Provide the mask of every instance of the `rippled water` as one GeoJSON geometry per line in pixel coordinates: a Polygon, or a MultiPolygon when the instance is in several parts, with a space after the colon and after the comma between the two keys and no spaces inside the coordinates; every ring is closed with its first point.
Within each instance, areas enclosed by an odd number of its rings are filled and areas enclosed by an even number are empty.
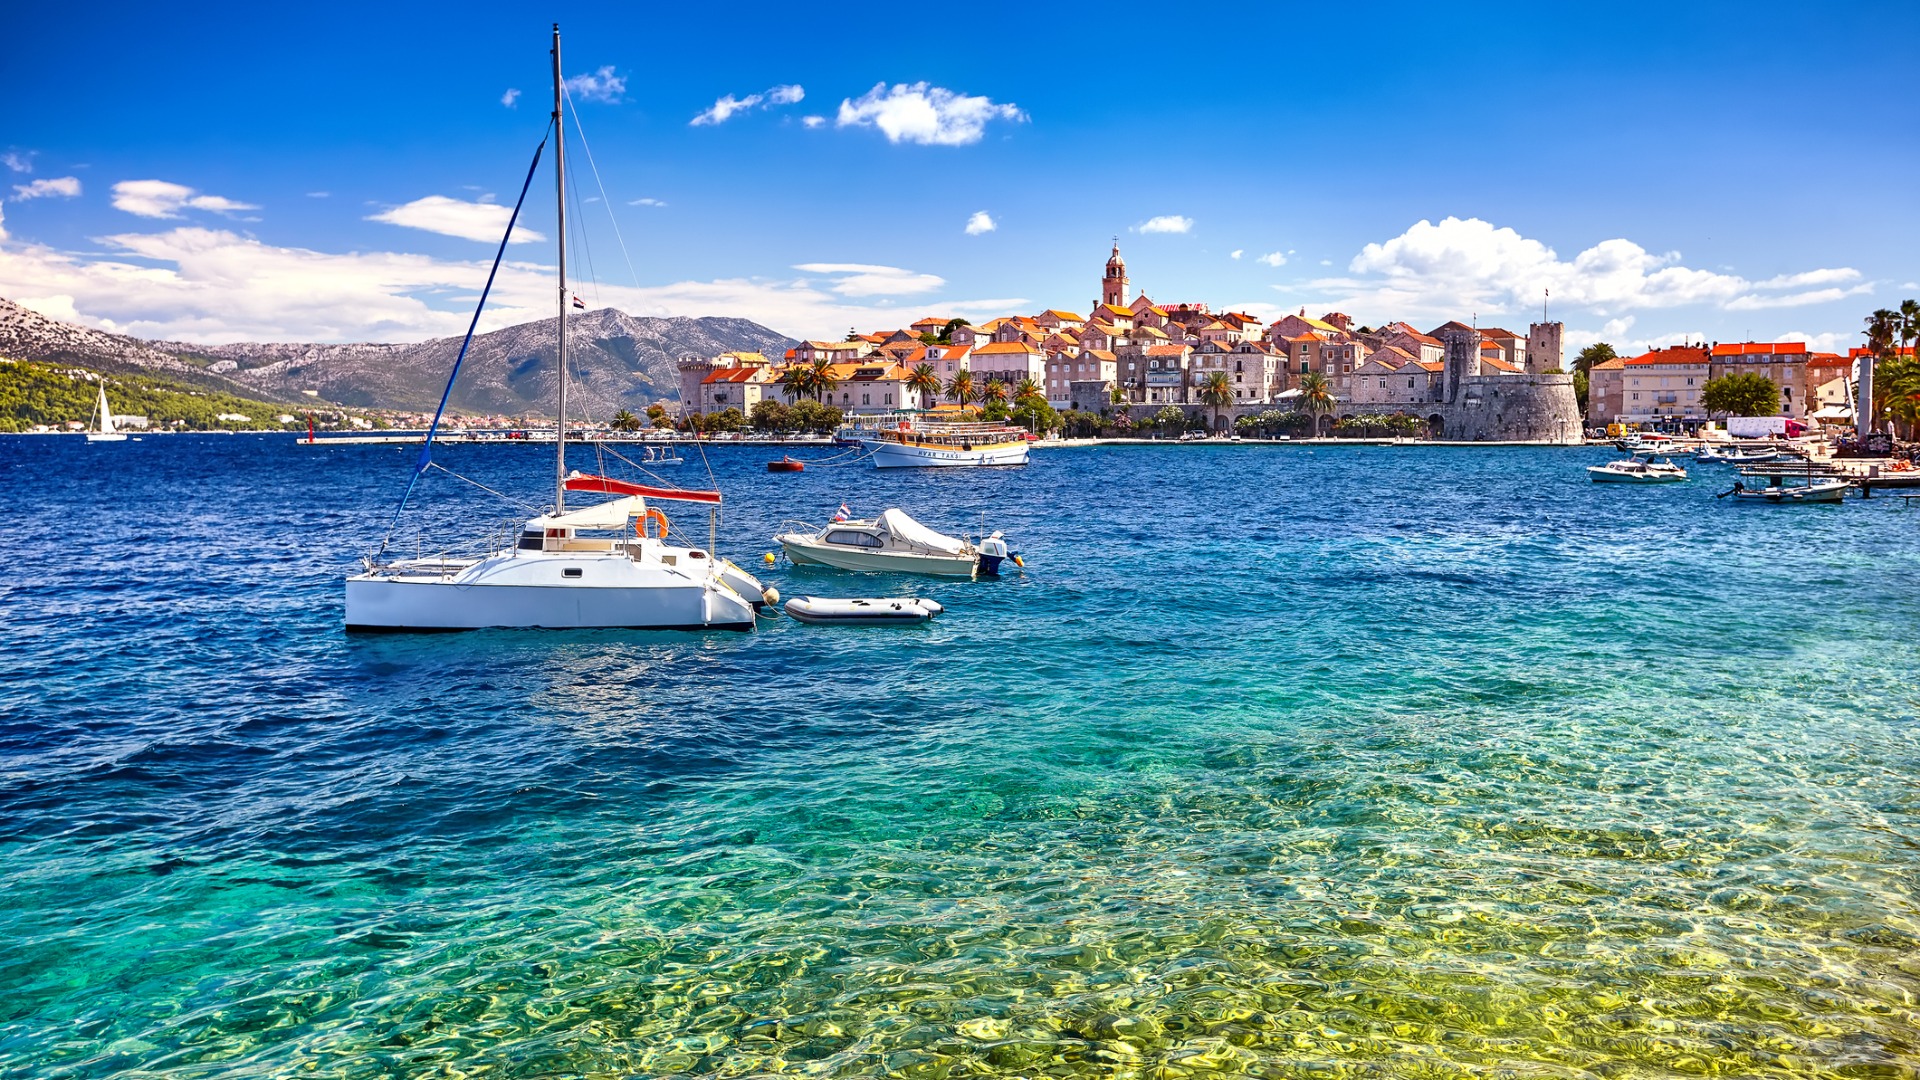
{"type": "MultiPolygon", "coordinates": [[[[1721,477],[1645,491],[1585,481],[1604,451],[1368,448],[1125,448],[1041,452],[1023,471],[762,473],[765,449],[712,452],[728,501],[720,547],[746,562],[782,519],[901,506],[939,527],[1004,527],[1031,566],[1025,579],[961,584],[776,570],[782,591],[850,595],[916,589],[950,606],[929,628],[833,629],[770,621],[752,634],[518,633],[349,638],[340,633],[341,577],[383,528],[412,452],[387,448],[294,449],[284,437],[177,437],[91,448],[75,439],[0,438],[0,500],[13,540],[0,637],[1,1076],[1129,1076],[1395,1077],[1912,1076],[1920,1072],[1919,510],[1887,498],[1835,507],[1735,507],[1712,499],[1721,477]]],[[[445,449],[447,464],[503,491],[540,492],[551,462],[537,447],[445,449]]],[[[427,518],[512,516],[481,492],[439,477],[428,490],[427,518]]]]}

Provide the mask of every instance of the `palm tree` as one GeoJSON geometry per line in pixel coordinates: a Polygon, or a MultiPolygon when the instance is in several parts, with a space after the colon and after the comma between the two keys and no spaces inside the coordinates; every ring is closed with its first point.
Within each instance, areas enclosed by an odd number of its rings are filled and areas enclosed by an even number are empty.
{"type": "Polygon", "coordinates": [[[787,368],[777,381],[781,388],[782,395],[786,397],[790,405],[799,398],[813,396],[812,377],[812,367],[797,364],[787,368]]]}
{"type": "Polygon", "coordinates": [[[916,366],[906,382],[907,388],[920,394],[931,406],[941,389],[941,383],[935,372],[934,365],[924,362],[916,366]]]}
{"type": "Polygon", "coordinates": [[[833,365],[830,359],[821,358],[814,361],[810,368],[810,380],[811,388],[817,400],[823,400],[823,396],[829,393],[839,385],[839,380],[833,371],[833,365]]]}
{"type": "Polygon", "coordinates": [[[946,389],[947,395],[963,408],[971,404],[976,397],[976,391],[970,374],[966,369],[956,373],[948,383],[946,389]]]}
{"type": "Polygon", "coordinates": [[[1330,391],[1329,386],[1324,374],[1317,372],[1308,372],[1301,376],[1298,387],[1301,391],[1300,406],[1314,421],[1315,434],[1318,433],[1318,419],[1321,415],[1332,412],[1338,404],[1330,391]]]}
{"type": "Polygon", "coordinates": [[[615,430],[626,431],[631,431],[639,428],[639,419],[628,410],[623,408],[613,416],[610,423],[615,430]]]}
{"type": "Polygon", "coordinates": [[[1045,404],[1045,395],[1039,384],[1030,377],[1022,379],[1013,389],[1013,401],[1016,406],[1024,406],[1035,403],[1045,404]]]}
{"type": "Polygon", "coordinates": [[[1201,402],[1215,409],[1216,430],[1219,426],[1220,412],[1233,402],[1233,392],[1229,376],[1224,370],[1210,372],[1201,382],[1198,396],[1201,402]]]}
{"type": "Polygon", "coordinates": [[[1110,402],[1116,409],[1120,416],[1124,418],[1129,416],[1131,403],[1125,388],[1116,383],[1109,392],[1110,402]]]}
{"type": "Polygon", "coordinates": [[[986,383],[981,392],[983,403],[990,404],[1005,404],[1009,396],[1006,382],[991,378],[986,383]]]}
{"type": "Polygon", "coordinates": [[[1901,322],[1900,337],[1903,347],[1911,348],[1916,341],[1920,341],[1920,303],[1912,299],[1903,300],[1898,310],[1901,322]]]}

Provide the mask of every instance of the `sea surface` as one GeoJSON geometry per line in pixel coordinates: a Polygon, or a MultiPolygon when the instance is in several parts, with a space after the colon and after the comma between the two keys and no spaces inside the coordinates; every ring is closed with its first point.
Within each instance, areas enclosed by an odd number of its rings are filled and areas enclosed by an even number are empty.
{"type": "MultiPolygon", "coordinates": [[[[936,528],[1003,528],[1029,568],[1002,581],[954,582],[771,568],[784,594],[934,596],[949,612],[923,628],[824,628],[771,619],[751,633],[520,632],[350,637],[342,633],[342,579],[384,534],[416,450],[390,447],[297,448],[288,436],[157,436],[111,446],[52,437],[0,437],[0,506],[9,550],[0,603],[0,1077],[1068,1077],[1915,1077],[1920,1065],[1920,508],[1890,497],[1829,507],[1733,506],[1722,466],[1659,489],[1588,483],[1599,449],[1191,446],[1049,449],[1014,470],[763,472],[768,448],[716,447],[666,475],[725,490],[719,549],[755,568],[779,522],[899,506],[936,528]]],[[[522,511],[475,485],[540,503],[551,489],[548,447],[445,447],[427,478],[394,546],[425,551],[511,523],[522,511]]],[[[704,537],[704,509],[667,506],[677,526],[704,537]]]]}

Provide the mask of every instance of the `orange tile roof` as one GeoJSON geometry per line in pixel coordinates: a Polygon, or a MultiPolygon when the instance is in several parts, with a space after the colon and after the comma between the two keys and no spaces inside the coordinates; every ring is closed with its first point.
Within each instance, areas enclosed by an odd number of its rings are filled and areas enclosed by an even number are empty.
{"type": "Polygon", "coordinates": [[[1115,354],[1106,350],[1091,349],[1083,351],[1083,356],[1092,357],[1096,359],[1111,362],[1117,360],[1115,354]]]}
{"type": "Polygon", "coordinates": [[[1637,366],[1661,364],[1705,364],[1709,361],[1706,351],[1700,347],[1675,346],[1664,349],[1657,349],[1626,360],[1626,366],[1637,366]]]}
{"type": "Polygon", "coordinates": [[[986,355],[1037,354],[1041,351],[1027,342],[996,342],[974,348],[974,356],[986,355]]]}
{"type": "Polygon", "coordinates": [[[1128,307],[1117,305],[1102,304],[1095,311],[1105,311],[1117,317],[1130,319],[1134,318],[1134,312],[1128,307]]]}
{"type": "Polygon", "coordinates": [[[1807,344],[1803,342],[1758,343],[1753,342],[1715,344],[1712,348],[1712,356],[1759,355],[1775,354],[1784,355],[1801,355],[1809,352],[1807,344]]]}
{"type": "Polygon", "coordinates": [[[1145,354],[1149,356],[1186,355],[1191,352],[1191,347],[1184,345],[1158,345],[1146,347],[1145,354]]]}
{"type": "Polygon", "coordinates": [[[1612,370],[1623,369],[1627,361],[1626,358],[1616,356],[1608,360],[1593,365],[1589,370],[1612,370]]]}
{"type": "Polygon", "coordinates": [[[1483,367],[1490,367],[1496,370],[1509,373],[1519,373],[1521,369],[1496,357],[1481,357],[1481,363],[1483,367]]]}

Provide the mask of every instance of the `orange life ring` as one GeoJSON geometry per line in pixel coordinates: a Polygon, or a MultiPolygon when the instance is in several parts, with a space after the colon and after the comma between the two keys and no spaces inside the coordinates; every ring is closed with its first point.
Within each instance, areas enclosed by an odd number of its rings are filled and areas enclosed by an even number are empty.
{"type": "Polygon", "coordinates": [[[644,515],[635,519],[634,526],[636,535],[645,538],[647,534],[646,527],[647,523],[657,521],[659,528],[656,538],[666,538],[670,528],[668,520],[664,513],[657,509],[650,508],[644,515]]]}

